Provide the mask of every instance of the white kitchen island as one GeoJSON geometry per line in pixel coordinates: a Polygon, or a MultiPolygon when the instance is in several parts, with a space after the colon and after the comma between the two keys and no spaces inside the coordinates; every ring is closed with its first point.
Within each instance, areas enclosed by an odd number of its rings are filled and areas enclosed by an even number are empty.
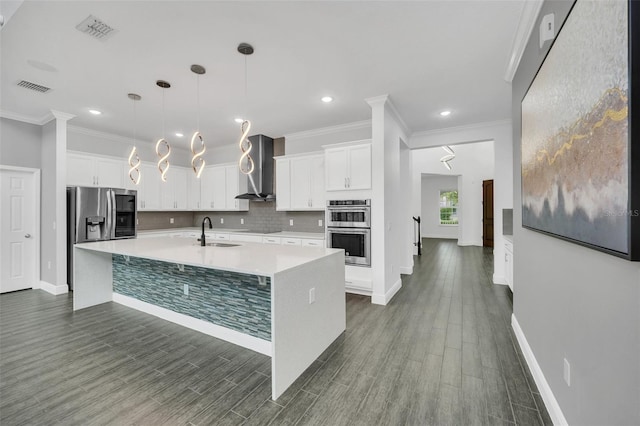
{"type": "Polygon", "coordinates": [[[192,239],[159,237],[155,238],[118,240],[79,244],[74,247],[75,260],[73,297],[75,310],[111,301],[125,305],[270,356],[272,360],[272,398],[277,399],[346,328],[344,251],[317,247],[274,246],[257,243],[238,243],[232,247],[201,246],[192,239]]]}

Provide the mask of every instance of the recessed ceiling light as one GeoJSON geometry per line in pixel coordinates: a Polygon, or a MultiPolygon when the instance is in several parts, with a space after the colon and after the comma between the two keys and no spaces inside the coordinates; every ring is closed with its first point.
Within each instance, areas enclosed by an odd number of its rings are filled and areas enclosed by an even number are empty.
{"type": "Polygon", "coordinates": [[[440,115],[444,117],[448,116],[452,113],[451,112],[450,110],[445,110],[440,112],[440,115]]]}
{"type": "Polygon", "coordinates": [[[333,97],[329,96],[325,96],[321,98],[321,101],[325,103],[329,103],[333,101],[333,97]]]}
{"type": "Polygon", "coordinates": [[[184,136],[184,134],[179,132],[177,132],[176,131],[175,136],[180,137],[180,138],[184,136]]]}
{"type": "Polygon", "coordinates": [[[89,109],[89,112],[94,115],[101,115],[102,113],[101,111],[94,109],[89,109]]]}
{"type": "Polygon", "coordinates": [[[238,117],[239,118],[235,118],[234,121],[237,123],[243,123],[244,121],[243,119],[238,117]]]}

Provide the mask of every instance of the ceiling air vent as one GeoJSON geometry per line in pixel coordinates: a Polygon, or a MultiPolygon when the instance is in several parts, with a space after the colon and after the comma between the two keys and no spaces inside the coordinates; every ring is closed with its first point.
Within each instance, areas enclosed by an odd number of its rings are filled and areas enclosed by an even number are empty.
{"type": "Polygon", "coordinates": [[[76,26],[76,29],[98,40],[105,41],[118,31],[108,25],[98,18],[90,14],[86,19],[76,26]]]}
{"type": "Polygon", "coordinates": [[[43,93],[47,93],[51,89],[48,87],[24,80],[23,80],[18,83],[17,82],[17,86],[25,88],[31,90],[43,93]]]}

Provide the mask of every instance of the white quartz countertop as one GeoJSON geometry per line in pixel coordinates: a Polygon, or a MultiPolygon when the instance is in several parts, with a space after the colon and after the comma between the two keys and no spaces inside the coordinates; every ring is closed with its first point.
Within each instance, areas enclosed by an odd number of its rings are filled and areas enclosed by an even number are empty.
{"type": "Polygon", "coordinates": [[[75,244],[76,248],[81,249],[156,260],[186,265],[271,277],[275,274],[302,265],[311,261],[343,251],[339,249],[330,249],[322,247],[307,247],[279,245],[266,245],[261,243],[235,242],[239,246],[231,247],[220,247],[208,246],[202,247],[191,239],[183,238],[159,237],[155,238],[129,239],[94,242],[75,244]]]}
{"type": "MultiPolygon", "coordinates": [[[[288,231],[284,231],[271,233],[267,233],[242,229],[232,229],[216,228],[210,229],[205,226],[205,233],[225,233],[232,234],[236,233],[246,235],[274,236],[277,237],[294,238],[325,239],[325,234],[322,232],[310,232],[288,231]]],[[[182,228],[173,228],[137,231],[139,235],[147,235],[171,233],[186,232],[194,232],[201,233],[201,227],[184,227],[182,228]]]]}

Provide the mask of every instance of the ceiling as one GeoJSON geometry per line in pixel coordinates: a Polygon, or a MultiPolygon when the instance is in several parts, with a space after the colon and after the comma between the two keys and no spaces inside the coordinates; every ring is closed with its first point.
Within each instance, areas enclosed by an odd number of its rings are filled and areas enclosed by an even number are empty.
{"type": "Polygon", "coordinates": [[[367,98],[388,94],[410,133],[510,118],[511,108],[511,85],[503,79],[524,0],[429,1],[255,1],[192,1],[25,1],[0,31],[1,87],[0,110],[5,117],[22,117],[25,121],[42,122],[52,109],[76,115],[69,124],[131,138],[135,128],[138,140],[154,141],[163,135],[163,90],[155,84],[158,79],[168,80],[173,87],[164,90],[164,136],[175,145],[187,145],[191,133],[199,127],[209,147],[236,143],[241,128],[233,119],[241,115],[252,120],[252,133],[263,133],[272,137],[371,119],[367,98]],[[78,31],[75,27],[91,14],[118,30],[110,39],[102,42],[78,31]],[[245,97],[245,57],[235,50],[240,42],[252,43],[256,53],[246,58],[247,88],[245,97]],[[44,94],[16,86],[21,79],[52,88],[44,94]],[[189,70],[192,63],[204,66],[208,72],[199,78],[189,70]],[[134,119],[134,106],[127,93],[141,94],[134,119]],[[319,99],[328,94],[335,100],[325,105],[319,99]],[[89,114],[90,107],[104,112],[99,117],[89,114]],[[445,119],[438,114],[447,108],[453,112],[445,119]],[[177,130],[186,135],[180,140],[173,135],[177,130]]]}

